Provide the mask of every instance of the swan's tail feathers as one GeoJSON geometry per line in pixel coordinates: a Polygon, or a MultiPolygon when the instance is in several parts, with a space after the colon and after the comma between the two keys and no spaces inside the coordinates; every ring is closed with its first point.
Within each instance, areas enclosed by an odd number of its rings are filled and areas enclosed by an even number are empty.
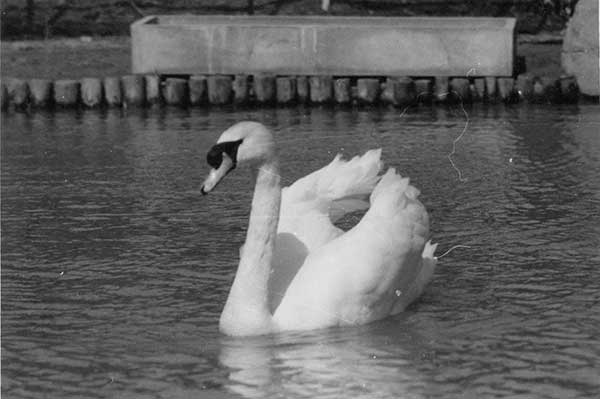
{"type": "Polygon", "coordinates": [[[437,249],[438,243],[432,244],[431,241],[427,241],[425,245],[422,255],[423,258],[427,258],[436,260],[438,259],[434,255],[435,250],[437,249]]]}
{"type": "Polygon", "coordinates": [[[438,243],[432,245],[430,240],[425,245],[422,255],[421,269],[418,274],[411,288],[413,297],[411,301],[416,299],[420,296],[431,279],[434,273],[437,262],[437,258],[433,255],[438,243]]]}
{"type": "Polygon", "coordinates": [[[433,244],[429,241],[427,241],[423,250],[422,255],[422,267],[420,272],[417,278],[417,283],[423,288],[431,279],[435,270],[437,263],[438,258],[433,255],[437,247],[437,243],[433,244]]]}

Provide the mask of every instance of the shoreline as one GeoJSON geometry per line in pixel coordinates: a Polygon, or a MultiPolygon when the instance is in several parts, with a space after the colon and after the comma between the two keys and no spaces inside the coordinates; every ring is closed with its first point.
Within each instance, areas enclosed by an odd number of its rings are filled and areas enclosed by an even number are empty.
{"type": "MultiPolygon", "coordinates": [[[[395,85],[396,78],[378,77],[380,83],[368,82],[379,94],[366,100],[357,95],[357,77],[330,76],[326,84],[331,86],[330,94],[323,99],[310,99],[310,76],[275,76],[264,84],[273,86],[273,96],[264,100],[256,97],[256,82],[253,76],[193,76],[189,79],[173,79],[167,85],[167,77],[131,75],[131,38],[127,36],[93,37],[83,35],[79,38],[56,38],[45,40],[20,40],[0,42],[3,109],[10,109],[50,108],[62,100],[56,98],[55,87],[61,88],[67,85],[73,99],[60,106],[62,108],[108,106],[124,105],[168,104],[183,106],[241,104],[253,105],[326,104],[337,105],[386,104],[411,103],[410,96],[397,100],[386,97],[386,86],[395,85]],[[303,83],[309,90],[303,99],[298,88],[291,99],[278,99],[276,87],[279,83],[289,86],[291,81],[293,88],[303,83]],[[83,98],[85,86],[91,84],[100,91],[90,96],[99,98],[86,102],[83,98]],[[119,89],[112,95],[122,99],[113,101],[106,98],[107,86],[119,89]],[[136,93],[128,93],[123,81],[134,82],[136,93]],[[235,91],[238,83],[248,92],[238,99],[235,91]],[[198,90],[198,84],[201,92],[196,100],[189,98],[190,90],[198,90]],[[210,85],[221,86],[221,94],[210,94],[210,85]],[[174,80],[180,86],[171,93],[167,88],[174,80]],[[338,96],[336,89],[346,90],[338,96]],[[15,96],[15,90],[21,90],[22,94],[15,96]],[[133,96],[134,100],[127,101],[127,96],[133,96]],[[216,78],[220,83],[209,83],[216,78]],[[168,100],[172,93],[176,98],[168,100]]],[[[446,80],[433,77],[424,79],[405,77],[403,85],[410,88],[415,85],[419,93],[426,86],[433,103],[446,103],[445,99],[435,100],[436,96],[447,88],[469,94],[472,102],[537,103],[572,103],[591,100],[579,94],[571,78],[564,74],[561,65],[562,35],[555,32],[544,32],[537,34],[517,34],[517,56],[525,59],[525,71],[512,78],[487,78],[494,81],[483,82],[484,78],[451,77],[446,80]],[[491,98],[487,99],[489,89],[481,87],[493,85],[491,98]]],[[[598,100],[591,97],[592,103],[598,100]]]]}

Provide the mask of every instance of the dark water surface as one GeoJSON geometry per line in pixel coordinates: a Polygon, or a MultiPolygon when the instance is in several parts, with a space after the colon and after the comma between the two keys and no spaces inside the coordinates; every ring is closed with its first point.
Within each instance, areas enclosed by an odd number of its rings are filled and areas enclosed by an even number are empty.
{"type": "Polygon", "coordinates": [[[2,126],[2,398],[193,398],[226,397],[287,398],[592,398],[600,396],[600,109],[596,106],[467,109],[470,120],[452,158],[465,181],[460,181],[447,156],[466,123],[462,110],[421,109],[408,112],[368,110],[164,111],[119,113],[86,112],[3,116],[2,126]],[[237,265],[238,248],[243,242],[252,189],[249,173],[238,168],[212,195],[202,198],[199,189],[206,172],[205,153],[223,129],[240,119],[256,119],[272,127],[280,144],[283,181],[289,182],[329,162],[338,150],[350,155],[381,146],[385,162],[411,177],[431,215],[433,240],[440,243],[439,254],[456,244],[467,245],[443,257],[423,297],[402,315],[367,326],[245,339],[230,339],[219,335],[216,325],[237,265]]]}

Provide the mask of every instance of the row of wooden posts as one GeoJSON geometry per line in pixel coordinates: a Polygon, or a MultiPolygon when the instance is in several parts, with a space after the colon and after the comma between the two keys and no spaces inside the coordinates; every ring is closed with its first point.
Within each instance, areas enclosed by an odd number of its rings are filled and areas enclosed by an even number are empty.
{"type": "Polygon", "coordinates": [[[187,79],[180,77],[163,77],[156,75],[129,75],[121,77],[93,78],[56,80],[34,79],[29,80],[10,78],[1,83],[2,110],[8,109],[10,104],[16,109],[59,107],[116,107],[164,105],[190,106],[239,104],[273,104],[286,105],[302,103],[323,104],[391,104],[397,106],[406,106],[419,103],[444,102],[501,102],[512,103],[524,100],[535,103],[571,103],[579,101],[579,91],[574,77],[542,78],[527,74],[519,75],[516,79],[507,77],[449,78],[445,77],[412,79],[408,77],[360,78],[321,76],[278,76],[262,75],[229,75],[191,76],[187,79]]]}

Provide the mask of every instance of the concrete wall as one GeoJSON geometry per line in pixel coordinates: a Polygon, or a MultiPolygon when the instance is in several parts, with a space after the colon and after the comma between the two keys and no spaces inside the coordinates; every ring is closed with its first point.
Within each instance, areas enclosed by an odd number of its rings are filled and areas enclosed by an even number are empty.
{"type": "Polygon", "coordinates": [[[599,44],[600,40],[599,23],[599,0],[580,0],[578,4],[574,15],[569,22],[564,39],[562,53],[562,66],[567,73],[575,75],[579,86],[582,93],[591,96],[600,96],[600,63],[599,44]]]}
{"type": "Polygon", "coordinates": [[[251,74],[260,73],[310,75],[320,74],[358,76],[370,75],[439,76],[509,76],[513,74],[515,20],[511,18],[408,18],[364,17],[202,16],[154,16],[145,18],[132,24],[132,69],[134,73],[188,74],[251,74]]]}

